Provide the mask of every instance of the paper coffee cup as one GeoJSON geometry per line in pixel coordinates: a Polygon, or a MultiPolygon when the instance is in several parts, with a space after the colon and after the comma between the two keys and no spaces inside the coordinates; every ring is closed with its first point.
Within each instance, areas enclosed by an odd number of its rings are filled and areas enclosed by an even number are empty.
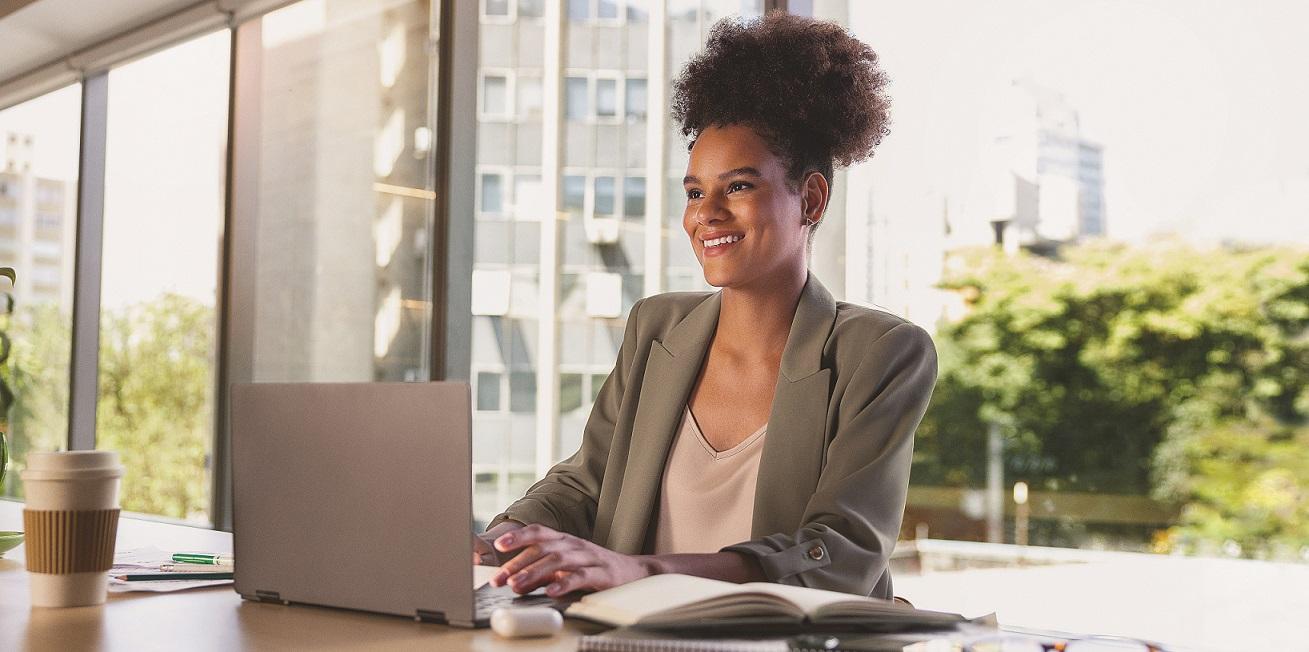
{"type": "Polygon", "coordinates": [[[108,571],[112,565],[118,518],[118,484],[124,470],[113,451],[71,451],[67,452],[32,452],[27,457],[27,468],[21,472],[26,499],[24,518],[26,558],[31,584],[31,604],[36,607],[64,607],[102,604],[106,599],[108,571]]]}

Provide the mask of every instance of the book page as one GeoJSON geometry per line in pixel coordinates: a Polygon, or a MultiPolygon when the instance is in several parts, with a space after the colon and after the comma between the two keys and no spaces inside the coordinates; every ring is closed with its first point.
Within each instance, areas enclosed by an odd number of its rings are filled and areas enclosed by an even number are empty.
{"type": "Polygon", "coordinates": [[[717,580],[678,574],[662,574],[648,577],[620,586],[585,596],[578,602],[568,607],[565,614],[617,625],[631,625],[648,616],[688,604],[743,592],[743,585],[717,580]]]}
{"type": "Polygon", "coordinates": [[[763,582],[755,582],[740,585],[742,588],[779,597],[793,603],[810,616],[816,614],[819,609],[825,606],[840,603],[860,603],[876,609],[876,605],[890,605],[889,601],[875,599],[870,597],[825,590],[763,582]]]}

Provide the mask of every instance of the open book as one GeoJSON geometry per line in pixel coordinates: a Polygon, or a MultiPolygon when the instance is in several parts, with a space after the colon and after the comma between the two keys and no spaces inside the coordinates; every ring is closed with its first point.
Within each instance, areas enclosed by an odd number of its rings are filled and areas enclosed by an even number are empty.
{"type": "Polygon", "coordinates": [[[922,628],[949,628],[965,620],[961,615],[921,610],[891,601],[830,591],[762,582],[739,584],[679,574],[664,574],[651,576],[617,587],[588,595],[567,608],[566,615],[618,626],[631,626],[650,629],[712,629],[743,626],[778,626],[785,630],[807,625],[877,631],[893,631],[922,628]]]}

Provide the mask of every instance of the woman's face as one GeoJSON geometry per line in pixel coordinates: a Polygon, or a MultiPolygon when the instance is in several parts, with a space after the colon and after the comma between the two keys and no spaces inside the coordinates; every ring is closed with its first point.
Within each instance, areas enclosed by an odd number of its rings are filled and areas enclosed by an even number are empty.
{"type": "Polygon", "coordinates": [[[788,184],[784,161],[772,153],[752,129],[739,125],[706,128],[698,137],[691,151],[684,184],[687,200],[683,221],[693,249],[703,268],[705,279],[712,286],[741,288],[780,279],[806,267],[806,234],[803,192],[793,192],[788,184]]]}

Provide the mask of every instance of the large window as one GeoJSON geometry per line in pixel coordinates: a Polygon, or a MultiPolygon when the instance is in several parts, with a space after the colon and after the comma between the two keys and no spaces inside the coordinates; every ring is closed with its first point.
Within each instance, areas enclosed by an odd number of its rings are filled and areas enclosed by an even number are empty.
{"type": "Polygon", "coordinates": [[[230,33],[225,30],[168,49],[110,71],[108,103],[96,446],[118,451],[127,470],[122,483],[121,504],[124,509],[204,522],[209,520],[214,409],[218,255],[223,223],[230,33]]]}
{"type": "Polygon", "coordinates": [[[518,5],[518,20],[506,22],[502,13],[482,17],[480,80],[510,76],[518,82],[517,121],[505,122],[483,110],[478,133],[478,173],[472,369],[478,408],[474,416],[475,518],[486,521],[517,496],[545,470],[541,461],[561,459],[576,450],[591,404],[616,360],[627,310],[647,291],[646,277],[659,280],[664,289],[705,288],[679,224],[684,199],[663,204],[663,215],[648,215],[647,199],[651,193],[680,192],[686,150],[662,107],[648,106],[648,79],[657,74],[668,86],[684,61],[702,45],[712,19],[729,14],[760,15],[762,2],[669,2],[667,28],[651,31],[647,18],[652,2],[580,0],[559,5],[562,59],[554,68],[545,63],[546,21],[524,20],[526,3],[518,5]],[[675,262],[647,257],[648,220],[661,227],[666,218],[675,229],[657,228],[659,248],[680,252],[675,262]],[[653,62],[648,59],[650,38],[665,38],[667,59],[653,62]],[[558,246],[543,237],[545,215],[557,213],[558,246]],[[650,169],[649,148],[661,148],[669,157],[664,171],[650,169]],[[541,79],[558,78],[558,97],[544,97],[541,79]],[[557,123],[543,122],[545,102],[557,102],[557,123]],[[675,264],[683,281],[674,287],[661,282],[675,264]],[[650,143],[646,119],[657,120],[662,137],[650,143]],[[560,170],[556,178],[542,177],[542,167],[560,170]],[[545,142],[558,142],[558,152],[542,151],[545,142]],[[552,360],[553,369],[541,371],[542,360],[552,360]],[[656,181],[673,175],[671,186],[656,181]]]}
{"type": "MultiPolygon", "coordinates": [[[[335,0],[308,0],[265,15],[261,26],[257,237],[254,375],[260,381],[315,381],[424,380],[429,378],[430,281],[429,240],[433,193],[430,171],[431,145],[429,117],[429,2],[399,1],[365,4],[335,0]]],[[[489,75],[481,92],[485,109],[498,115],[509,111],[512,88],[505,76],[489,75]]],[[[490,209],[503,208],[506,179],[486,176],[483,187],[490,209]]]]}
{"type": "Polygon", "coordinates": [[[5,432],[10,445],[11,467],[0,489],[0,495],[21,496],[20,472],[28,452],[64,449],[67,438],[73,273],[77,186],[81,89],[76,84],[0,112],[0,266],[16,269],[17,285],[0,278],[0,385],[0,431],[5,432]],[[5,405],[2,398],[12,396],[12,404],[5,405]]]}

